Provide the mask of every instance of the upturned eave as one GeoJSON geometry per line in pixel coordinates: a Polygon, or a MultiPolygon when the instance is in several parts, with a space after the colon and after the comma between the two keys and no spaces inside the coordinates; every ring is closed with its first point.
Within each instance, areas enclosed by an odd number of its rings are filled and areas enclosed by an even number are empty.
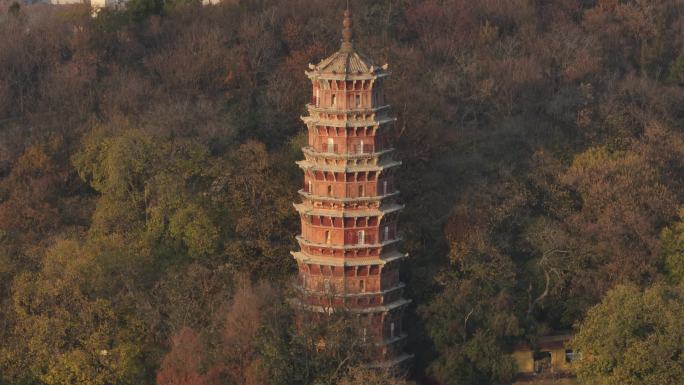
{"type": "Polygon", "coordinates": [[[403,162],[399,161],[391,161],[378,165],[368,165],[346,166],[325,165],[315,164],[306,160],[303,160],[295,162],[302,170],[310,170],[328,172],[346,173],[363,172],[375,171],[378,172],[388,169],[400,166],[403,162]]]}
{"type": "Polygon", "coordinates": [[[330,313],[336,310],[345,310],[353,314],[369,314],[386,313],[406,306],[413,301],[402,298],[389,304],[385,305],[362,308],[340,308],[332,306],[328,307],[317,305],[311,305],[303,304],[296,299],[292,299],[297,305],[308,309],[312,311],[323,313],[330,313]]]}
{"type": "Polygon", "coordinates": [[[312,116],[300,116],[300,118],[307,126],[316,125],[322,125],[332,127],[337,127],[352,128],[374,126],[381,126],[386,124],[395,122],[398,119],[389,117],[380,119],[366,120],[351,120],[347,119],[339,120],[334,120],[318,119],[312,116]]]}
{"type": "Polygon", "coordinates": [[[376,113],[384,111],[389,110],[390,106],[387,104],[381,106],[370,108],[333,108],[316,106],[310,103],[306,105],[308,111],[318,113],[343,114],[369,114],[376,113]]]}
{"type": "Polygon", "coordinates": [[[323,291],[304,289],[298,286],[297,285],[297,289],[302,293],[306,295],[329,295],[335,298],[355,298],[370,297],[382,295],[386,295],[396,291],[404,289],[406,286],[403,282],[399,282],[396,286],[383,290],[372,292],[353,293],[347,292],[336,293],[323,291]]]}
{"type": "Polygon", "coordinates": [[[338,257],[318,256],[311,256],[302,251],[292,251],[291,254],[296,260],[302,263],[307,263],[328,266],[339,266],[337,267],[347,266],[351,267],[356,266],[383,265],[409,257],[407,253],[401,253],[397,251],[393,251],[380,256],[380,257],[338,257]]]}
{"type": "Polygon", "coordinates": [[[299,214],[306,215],[321,216],[341,218],[377,217],[382,217],[388,214],[402,210],[406,206],[402,204],[393,203],[382,206],[378,208],[354,210],[346,209],[329,209],[312,207],[303,203],[292,203],[299,214]]]}
{"type": "Polygon", "coordinates": [[[307,77],[312,80],[341,80],[345,81],[362,80],[372,80],[386,77],[392,74],[388,71],[380,71],[372,73],[337,73],[321,71],[315,69],[310,71],[304,71],[307,77]]]}
{"type": "Polygon", "coordinates": [[[340,203],[373,202],[385,200],[397,196],[401,193],[397,190],[388,194],[369,197],[344,198],[340,198],[325,196],[314,195],[304,191],[302,188],[298,192],[302,197],[308,200],[317,201],[333,202],[340,203]]]}
{"type": "Polygon", "coordinates": [[[310,146],[302,147],[302,152],[306,155],[317,157],[323,157],[333,159],[364,159],[377,157],[381,157],[395,151],[395,148],[389,148],[374,152],[366,152],[362,153],[356,152],[341,153],[329,152],[324,152],[318,151],[314,148],[310,146]]]}
{"type": "Polygon", "coordinates": [[[309,241],[305,239],[300,235],[295,237],[300,244],[300,246],[304,245],[309,247],[324,248],[340,250],[354,250],[374,248],[383,248],[393,244],[399,243],[403,241],[403,237],[398,237],[378,243],[366,244],[348,244],[344,245],[336,244],[318,243],[309,241]]]}

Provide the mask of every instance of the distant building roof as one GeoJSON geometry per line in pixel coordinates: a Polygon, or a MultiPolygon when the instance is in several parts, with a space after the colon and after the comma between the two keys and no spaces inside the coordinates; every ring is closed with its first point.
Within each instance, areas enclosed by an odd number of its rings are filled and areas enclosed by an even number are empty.
{"type": "Polygon", "coordinates": [[[540,350],[549,350],[560,349],[564,347],[565,345],[573,336],[571,333],[563,333],[554,335],[542,336],[537,339],[534,348],[530,343],[526,341],[521,341],[517,343],[514,347],[514,351],[525,351],[540,350]]]}

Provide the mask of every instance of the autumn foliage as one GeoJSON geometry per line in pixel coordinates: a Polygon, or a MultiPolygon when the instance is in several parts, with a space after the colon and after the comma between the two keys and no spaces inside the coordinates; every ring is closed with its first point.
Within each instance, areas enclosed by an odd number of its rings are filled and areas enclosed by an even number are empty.
{"type": "MultiPolygon", "coordinates": [[[[13,385],[130,384],[396,384],[391,375],[365,372],[354,318],[344,314],[297,327],[288,284],[297,269],[290,255],[299,223],[292,206],[303,178],[295,163],[306,140],[300,118],[311,91],[303,70],[338,49],[341,5],[325,0],[226,0],[210,7],[188,0],[132,0],[126,10],[106,9],[93,19],[87,7],[0,3],[0,208],[0,383],[13,385]]],[[[657,376],[641,365],[657,354],[675,354],[682,334],[675,321],[683,269],[684,145],[684,3],[680,0],[557,0],[421,0],[387,1],[353,0],[356,46],[379,62],[389,62],[388,99],[398,119],[392,134],[402,166],[397,179],[405,209],[400,220],[404,249],[410,254],[401,275],[413,304],[406,319],[410,339],[407,350],[415,354],[411,376],[419,382],[450,384],[507,384],[517,371],[509,353],[515,342],[570,328],[578,332],[577,346],[598,357],[606,352],[593,345],[607,323],[615,355],[579,369],[585,379],[647,385],[669,382],[681,372],[681,360],[666,361],[657,376]],[[620,323],[633,320],[648,330],[622,334],[620,323]],[[645,312],[662,313],[663,319],[636,316],[645,312]]]]}

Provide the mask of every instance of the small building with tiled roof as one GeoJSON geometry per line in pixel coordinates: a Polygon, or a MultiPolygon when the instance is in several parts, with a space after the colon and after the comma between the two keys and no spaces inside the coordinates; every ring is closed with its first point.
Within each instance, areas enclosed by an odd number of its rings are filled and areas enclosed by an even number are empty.
{"type": "Polygon", "coordinates": [[[569,333],[564,333],[560,334],[550,335],[540,337],[532,344],[526,341],[522,341],[514,346],[513,356],[518,366],[518,379],[520,383],[528,382],[532,382],[536,379],[563,378],[574,377],[572,366],[572,362],[575,358],[575,353],[569,348],[568,343],[573,335],[569,333]]]}

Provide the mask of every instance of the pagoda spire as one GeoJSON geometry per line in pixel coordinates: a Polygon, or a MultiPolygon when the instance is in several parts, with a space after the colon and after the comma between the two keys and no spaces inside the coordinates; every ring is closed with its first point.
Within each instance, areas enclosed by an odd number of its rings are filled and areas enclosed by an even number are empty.
{"type": "Polygon", "coordinates": [[[353,34],[352,25],[353,27],[352,15],[349,6],[349,1],[347,1],[347,7],[344,13],[343,25],[342,38],[342,43],[340,51],[345,52],[349,52],[353,51],[353,34]]]}

